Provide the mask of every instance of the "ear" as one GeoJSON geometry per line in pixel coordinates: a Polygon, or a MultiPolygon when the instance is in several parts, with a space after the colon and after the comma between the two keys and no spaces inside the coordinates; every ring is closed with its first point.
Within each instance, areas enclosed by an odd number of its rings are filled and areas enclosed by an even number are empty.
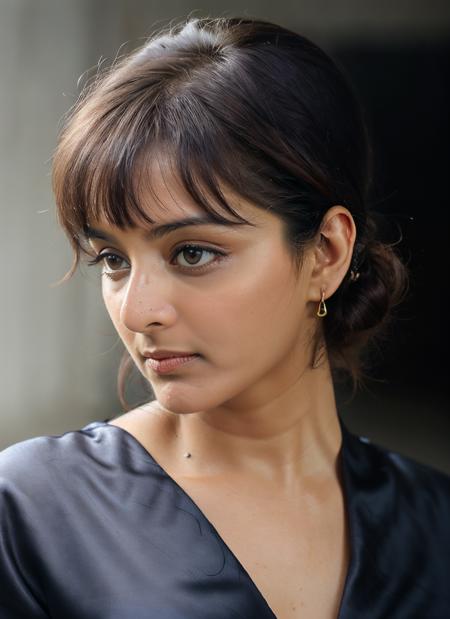
{"type": "Polygon", "coordinates": [[[350,266],[356,235],[356,227],[351,213],[343,206],[337,205],[330,208],[324,216],[321,225],[318,235],[311,252],[313,265],[311,270],[309,292],[311,300],[319,301],[323,290],[325,295],[325,299],[329,298],[338,288],[346,275],[350,266]]]}

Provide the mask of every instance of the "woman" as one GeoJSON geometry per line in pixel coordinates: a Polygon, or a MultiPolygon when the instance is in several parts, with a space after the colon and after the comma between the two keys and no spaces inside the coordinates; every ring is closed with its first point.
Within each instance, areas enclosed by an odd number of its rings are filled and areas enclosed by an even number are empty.
{"type": "Polygon", "coordinates": [[[342,424],[335,403],[334,379],[349,373],[356,388],[362,377],[362,355],[406,292],[407,271],[391,246],[381,243],[368,203],[372,162],[363,116],[351,87],[333,61],[309,40],[276,25],[253,19],[192,19],[160,33],[88,86],[66,120],[54,158],[53,180],[59,219],[76,252],[72,273],[81,259],[102,265],[102,291],[107,310],[127,350],[120,376],[122,392],[128,366],[135,365],[151,386],[155,398],[134,410],[62,435],[29,439],[4,450],[0,457],[1,496],[0,617],[37,618],[279,619],[442,618],[449,613],[449,477],[352,434],[342,424]]]}

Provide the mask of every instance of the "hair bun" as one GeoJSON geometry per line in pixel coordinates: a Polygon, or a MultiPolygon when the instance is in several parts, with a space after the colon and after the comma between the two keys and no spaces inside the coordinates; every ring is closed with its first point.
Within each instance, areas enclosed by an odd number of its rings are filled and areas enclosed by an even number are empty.
{"type": "Polygon", "coordinates": [[[376,240],[372,240],[363,245],[359,243],[355,250],[349,275],[335,294],[329,300],[329,316],[324,323],[324,332],[328,349],[332,351],[341,351],[333,355],[332,366],[349,369],[356,384],[360,378],[356,369],[360,362],[359,357],[368,340],[382,335],[392,316],[392,309],[404,299],[409,287],[409,275],[406,267],[391,245],[376,240]],[[358,276],[352,280],[351,272],[358,271],[358,276]]]}

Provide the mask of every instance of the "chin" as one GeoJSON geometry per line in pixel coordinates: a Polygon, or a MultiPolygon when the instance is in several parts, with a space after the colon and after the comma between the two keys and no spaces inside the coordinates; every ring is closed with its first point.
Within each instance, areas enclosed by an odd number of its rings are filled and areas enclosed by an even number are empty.
{"type": "Polygon", "coordinates": [[[167,384],[157,386],[153,385],[153,391],[157,402],[162,408],[176,414],[190,414],[204,409],[207,399],[199,394],[195,394],[193,389],[177,384],[167,384]]]}
{"type": "Polygon", "coordinates": [[[175,414],[187,414],[211,410],[221,406],[225,402],[230,399],[230,394],[229,390],[211,384],[205,385],[206,384],[196,386],[184,383],[174,381],[164,385],[152,384],[152,387],[155,399],[161,407],[175,414]]]}

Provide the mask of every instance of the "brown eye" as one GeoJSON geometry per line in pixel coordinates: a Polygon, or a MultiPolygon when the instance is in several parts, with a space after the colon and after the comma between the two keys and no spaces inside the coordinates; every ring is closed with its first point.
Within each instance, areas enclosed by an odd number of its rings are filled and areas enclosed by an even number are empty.
{"type": "Polygon", "coordinates": [[[110,273],[126,269],[128,265],[127,261],[120,256],[116,254],[109,252],[105,252],[103,253],[99,253],[93,260],[88,261],[88,265],[92,266],[103,262],[103,272],[107,274],[110,273]]]}
{"type": "Polygon", "coordinates": [[[188,247],[184,249],[183,249],[181,253],[181,254],[188,264],[196,264],[200,261],[199,260],[204,252],[202,249],[192,247],[188,247]]]}
{"type": "Polygon", "coordinates": [[[124,269],[123,263],[127,263],[124,259],[114,254],[105,254],[102,256],[104,264],[107,268],[106,270],[114,271],[124,269]]]}
{"type": "Polygon", "coordinates": [[[224,255],[222,253],[208,248],[194,245],[185,245],[178,249],[175,256],[175,261],[178,266],[187,268],[192,267],[201,267],[206,266],[215,261],[216,257],[224,255]]]}

